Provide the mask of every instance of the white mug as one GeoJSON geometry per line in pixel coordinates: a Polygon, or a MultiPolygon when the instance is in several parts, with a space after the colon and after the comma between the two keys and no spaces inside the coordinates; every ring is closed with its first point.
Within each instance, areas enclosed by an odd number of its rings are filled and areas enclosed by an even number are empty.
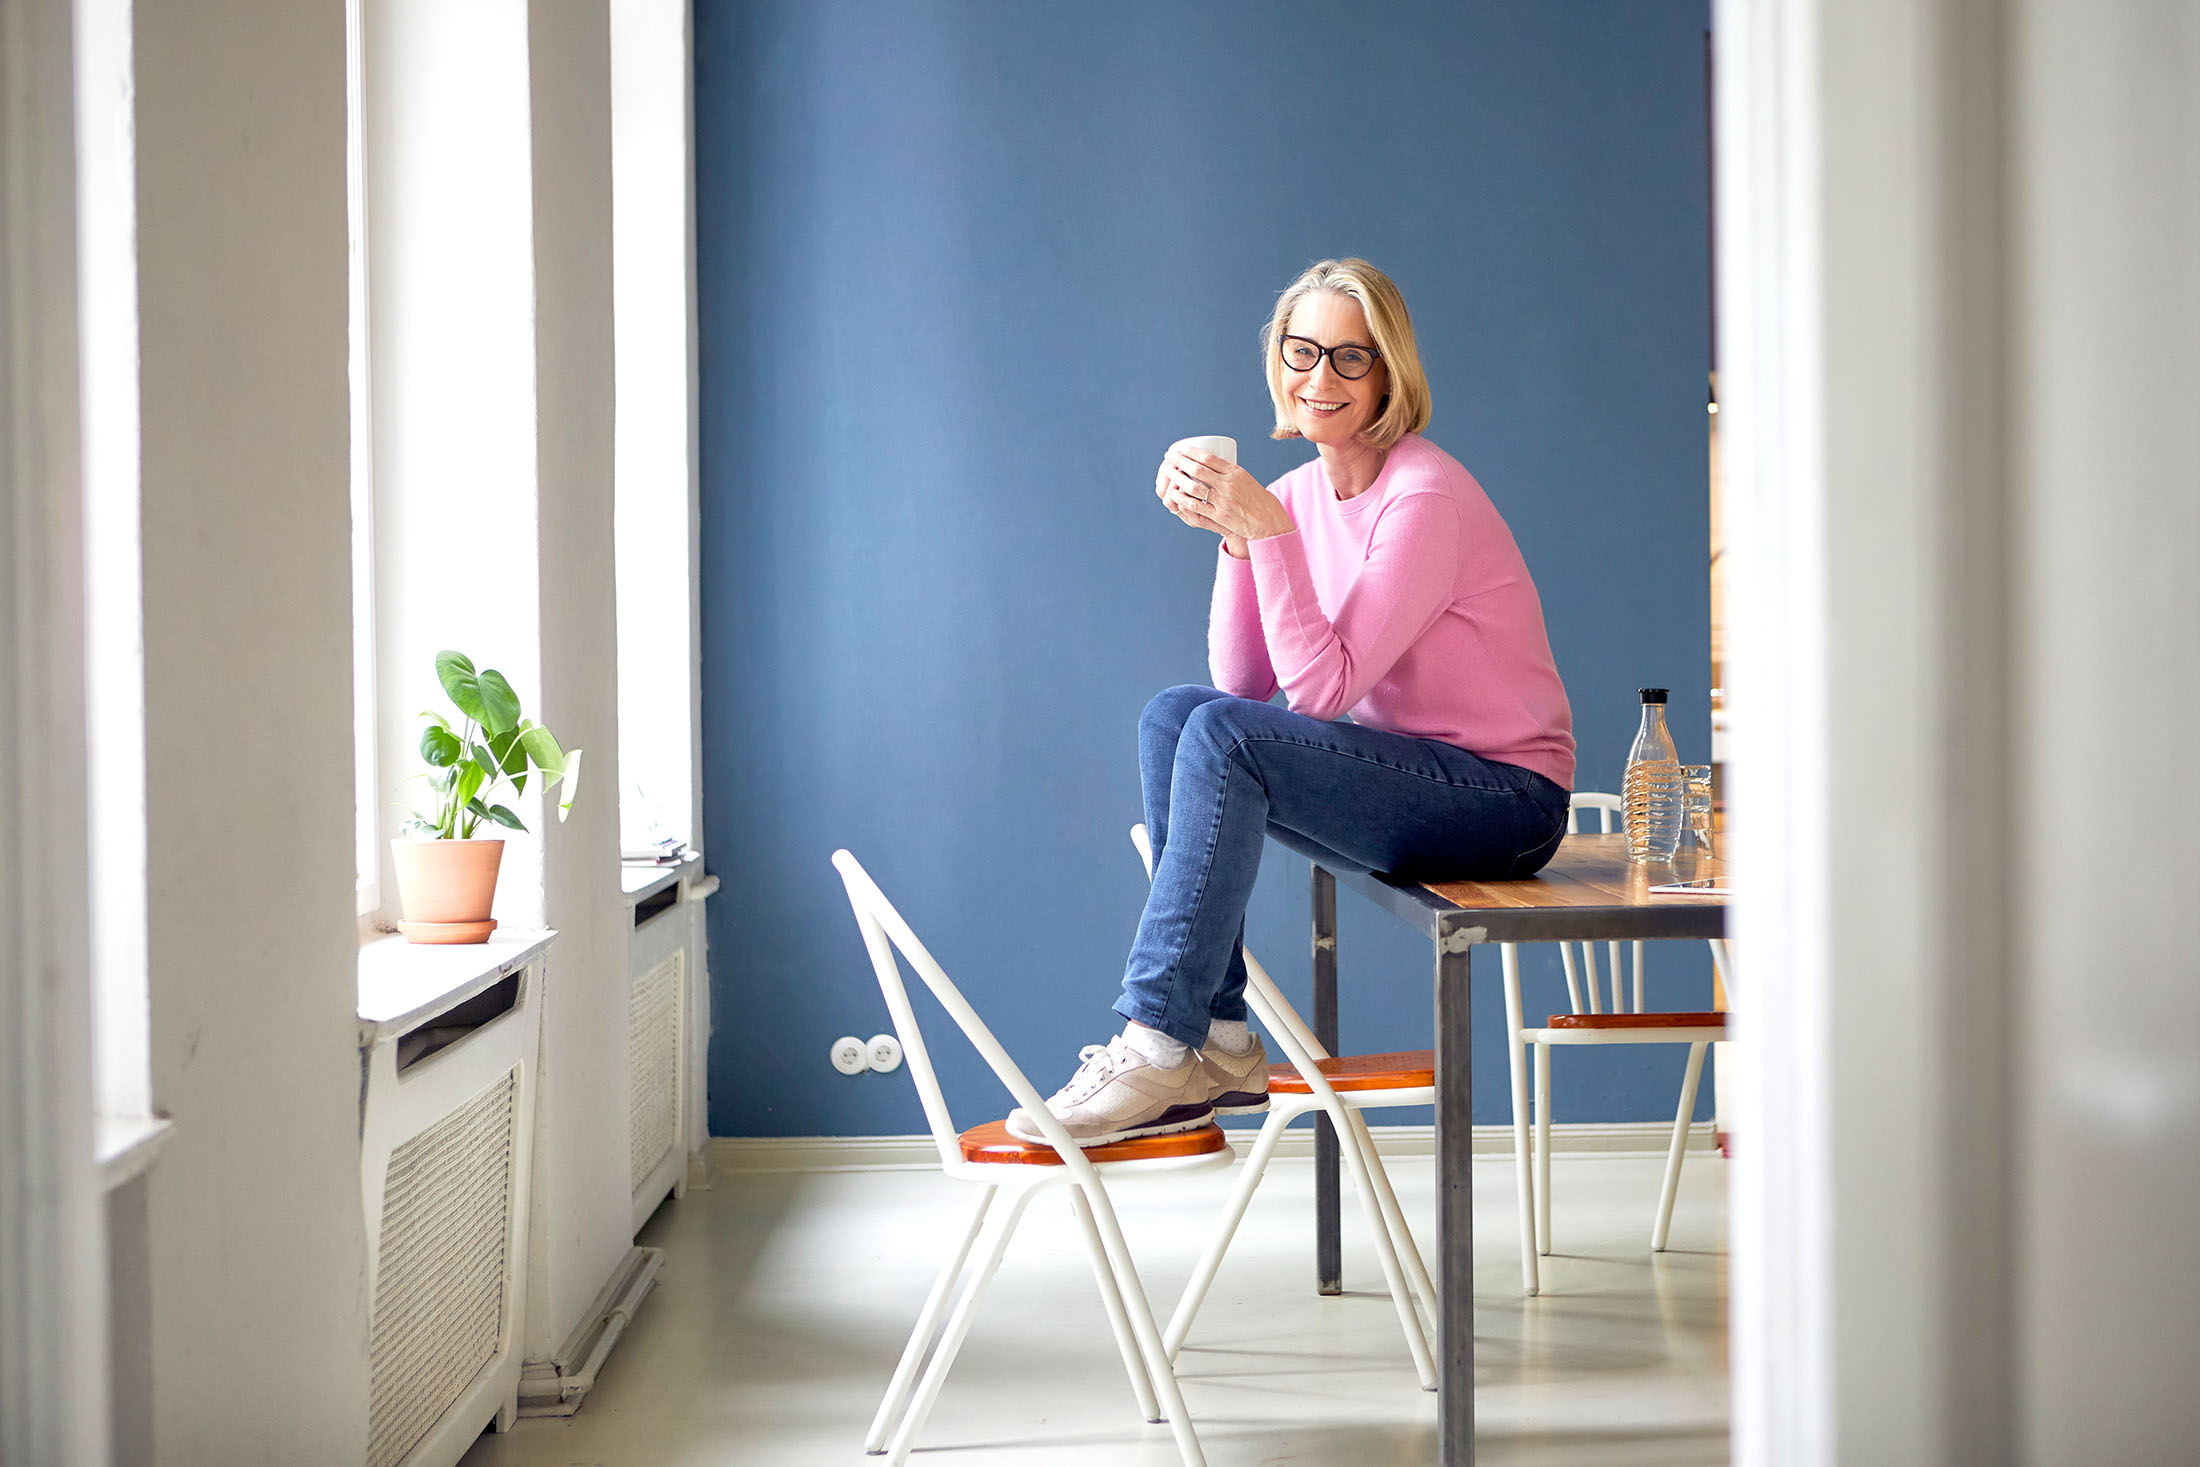
{"type": "Polygon", "coordinates": [[[1237,463],[1237,444],[1233,437],[1221,435],[1201,435],[1180,440],[1176,446],[1183,449],[1201,452],[1221,457],[1233,464],[1237,463]]]}

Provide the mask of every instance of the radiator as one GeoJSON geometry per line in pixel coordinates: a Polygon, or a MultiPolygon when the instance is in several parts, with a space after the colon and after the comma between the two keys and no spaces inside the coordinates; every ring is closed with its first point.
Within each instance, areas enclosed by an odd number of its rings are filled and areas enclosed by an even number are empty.
{"type": "Polygon", "coordinates": [[[457,1401],[497,1354],[509,1324],[508,1263],[518,1072],[515,1067],[456,1111],[393,1151],[383,1197],[379,1261],[374,1281],[368,1467],[395,1467],[457,1401]]]}
{"type": "MultiPolygon", "coordinates": [[[[685,950],[676,950],[633,979],[629,1002],[630,1188],[639,1196],[654,1174],[666,1165],[667,1159],[679,1153],[686,1002],[685,989],[685,950]]],[[[652,1207],[661,1198],[649,1198],[652,1207]]]]}
{"type": "Polygon", "coordinates": [[[484,948],[411,949],[394,937],[363,946],[360,1014],[363,1072],[360,1160],[371,1296],[366,1467],[454,1467],[487,1424],[506,1430],[517,1416],[540,998],[548,934],[501,934],[484,948]]]}
{"type": "Polygon", "coordinates": [[[632,1228],[637,1232],[666,1196],[685,1193],[689,1137],[686,1123],[692,1032],[692,985],[700,969],[689,952],[693,923],[683,875],[641,872],[630,895],[631,924],[628,945],[628,1164],[632,1228]]]}

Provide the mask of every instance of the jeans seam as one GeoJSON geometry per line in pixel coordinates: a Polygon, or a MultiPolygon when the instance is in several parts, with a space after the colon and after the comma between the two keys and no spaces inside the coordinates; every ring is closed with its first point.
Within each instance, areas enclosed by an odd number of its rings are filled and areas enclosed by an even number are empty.
{"type": "MultiPolygon", "coordinates": [[[[1171,995],[1181,985],[1185,951],[1211,879],[1222,823],[1222,812],[1227,802],[1231,770],[1226,768],[1220,781],[1209,840],[1204,854],[1197,886],[1186,904],[1182,938],[1161,971],[1168,976],[1171,995]]],[[[1173,828],[1181,824],[1172,809],[1170,823],[1173,828]]],[[[1169,1006],[1164,1002],[1161,1016],[1166,1017],[1169,1006]]],[[[1228,766],[1235,763],[1226,756],[1224,762],[1228,766]]],[[[1159,858],[1156,859],[1156,877],[1159,873],[1159,858]]]]}
{"type": "MultiPolygon", "coordinates": [[[[1550,816],[1552,829],[1541,838],[1515,852],[1511,863],[1516,867],[1525,856],[1553,842],[1554,837],[1562,841],[1567,818],[1564,807],[1550,816]]],[[[1540,809],[1533,797],[1534,786],[1532,780],[1529,787],[1518,792],[1523,799],[1540,809]]]]}
{"type": "Polygon", "coordinates": [[[1384,760],[1352,750],[1338,749],[1318,741],[1265,732],[1253,733],[1238,734],[1226,756],[1233,755],[1252,742],[1281,744],[1307,748],[1349,759],[1451,789],[1513,795],[1525,798],[1527,791],[1503,785],[1485,785],[1437,776],[1392,764],[1384,760]]]}

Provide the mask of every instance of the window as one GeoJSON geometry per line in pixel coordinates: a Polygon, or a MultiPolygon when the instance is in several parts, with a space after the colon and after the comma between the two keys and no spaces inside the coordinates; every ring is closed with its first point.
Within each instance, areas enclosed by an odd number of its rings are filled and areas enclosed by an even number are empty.
{"type": "Polygon", "coordinates": [[[136,250],[134,61],[128,0],[88,0],[76,8],[80,405],[82,420],[86,602],[86,744],[97,1110],[108,1117],[144,1116],[151,1110],[148,974],[147,829],[140,460],[139,336],[136,250]]]}
{"type": "Polygon", "coordinates": [[[611,12],[613,151],[614,302],[616,370],[615,516],[622,846],[634,850],[668,839],[700,846],[695,814],[696,644],[693,543],[693,431],[687,6],[679,0],[616,5],[611,12]]]}
{"type": "Polygon", "coordinates": [[[380,907],[379,871],[382,826],[378,788],[378,710],[375,623],[375,564],[373,526],[373,447],[369,345],[366,178],[362,110],[364,92],[362,0],[347,0],[347,182],[348,204],[350,444],[351,460],[353,663],[356,831],[355,844],[357,912],[370,919],[380,907]]]}

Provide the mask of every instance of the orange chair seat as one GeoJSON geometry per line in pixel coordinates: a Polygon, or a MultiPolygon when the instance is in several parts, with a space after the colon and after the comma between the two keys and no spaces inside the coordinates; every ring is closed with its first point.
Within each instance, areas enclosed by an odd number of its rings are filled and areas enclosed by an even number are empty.
{"type": "Polygon", "coordinates": [[[1669,1012],[1663,1013],[1569,1014],[1551,1016],[1547,1025],[1551,1028],[1585,1030],[1612,1029],[1701,1028],[1723,1027],[1728,1016],[1723,1012],[1669,1012]]]}
{"type": "MultiPolygon", "coordinates": [[[[1211,1123],[1193,1130],[1137,1138],[1084,1148],[1085,1157],[1095,1163],[1201,1155],[1223,1150],[1227,1144],[1221,1128],[1211,1123]]],[[[988,1164],[1063,1165],[1061,1157],[1049,1146],[1027,1144],[1006,1131],[1005,1120],[981,1124],[963,1132],[958,1140],[964,1161],[988,1164]]]]}
{"type": "MultiPolygon", "coordinates": [[[[1342,1056],[1320,1061],[1317,1066],[1335,1091],[1350,1092],[1428,1087],[1434,1085],[1434,1058],[1432,1050],[1342,1056]]],[[[1274,1064],[1269,1068],[1269,1088],[1272,1093],[1307,1094],[1311,1090],[1305,1078],[1290,1064],[1274,1064]]]]}

